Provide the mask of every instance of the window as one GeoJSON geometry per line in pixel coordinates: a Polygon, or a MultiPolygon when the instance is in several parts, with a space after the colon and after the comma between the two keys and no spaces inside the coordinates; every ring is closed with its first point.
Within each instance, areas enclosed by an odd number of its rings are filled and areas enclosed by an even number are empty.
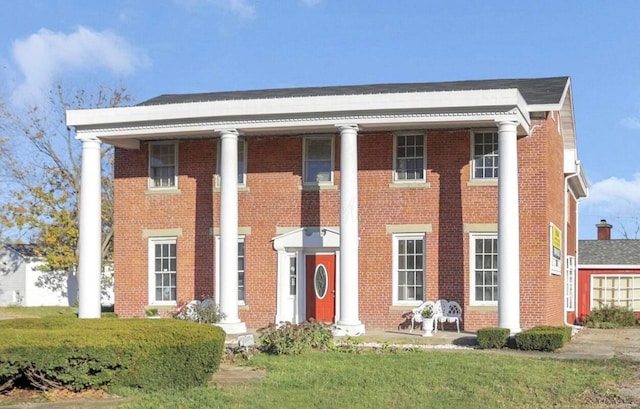
{"type": "Polygon", "coordinates": [[[296,256],[290,256],[289,259],[289,295],[294,297],[297,293],[297,260],[296,256]]]}
{"type": "MultiPolygon", "coordinates": [[[[237,150],[238,180],[238,186],[246,186],[247,166],[246,160],[247,156],[247,144],[245,140],[239,138],[237,143],[238,145],[237,150]]],[[[217,157],[216,184],[217,187],[220,187],[220,174],[221,152],[221,145],[218,141],[217,157]]]]}
{"type": "Polygon", "coordinates": [[[498,136],[497,132],[475,132],[473,135],[473,178],[477,179],[498,178],[498,136]]]}
{"type": "Polygon", "coordinates": [[[304,139],[303,172],[304,184],[333,184],[333,138],[329,137],[310,137],[304,139]]]}
{"type": "Polygon", "coordinates": [[[177,145],[174,143],[155,143],[149,145],[149,188],[173,188],[177,186],[177,145]]]}
{"type": "Polygon", "coordinates": [[[576,260],[574,256],[566,256],[565,279],[565,308],[569,311],[575,311],[575,282],[576,264],[576,260]]]}
{"type": "Polygon", "coordinates": [[[244,238],[239,238],[238,243],[238,301],[244,303],[245,301],[245,245],[244,238]]]}
{"type": "Polygon", "coordinates": [[[419,181],[424,182],[426,179],[425,162],[426,163],[425,151],[425,138],[423,134],[399,134],[395,136],[395,143],[394,180],[398,182],[406,182],[419,181]]]}
{"type": "Polygon", "coordinates": [[[149,292],[150,304],[175,304],[176,300],[176,291],[177,287],[176,283],[177,267],[176,239],[171,238],[167,239],[150,239],[149,244],[149,261],[150,267],[149,292]]]}
{"type": "Polygon", "coordinates": [[[394,295],[394,303],[409,305],[418,304],[424,300],[425,290],[425,240],[423,235],[395,235],[393,239],[393,273],[394,295]]]}
{"type": "MultiPolygon", "coordinates": [[[[238,268],[238,301],[240,305],[244,305],[246,300],[246,284],[245,277],[246,279],[245,270],[246,266],[245,249],[245,236],[238,236],[238,258],[237,262],[238,268]]],[[[220,290],[220,237],[216,235],[216,299],[219,300],[220,290]]]]}
{"type": "Polygon", "coordinates": [[[497,305],[498,297],[498,264],[497,235],[471,235],[470,242],[471,249],[470,254],[471,284],[471,303],[474,305],[497,305]]]}
{"type": "Polygon", "coordinates": [[[591,302],[591,309],[594,309],[611,305],[628,308],[634,311],[640,311],[640,275],[592,275],[591,302]]]}

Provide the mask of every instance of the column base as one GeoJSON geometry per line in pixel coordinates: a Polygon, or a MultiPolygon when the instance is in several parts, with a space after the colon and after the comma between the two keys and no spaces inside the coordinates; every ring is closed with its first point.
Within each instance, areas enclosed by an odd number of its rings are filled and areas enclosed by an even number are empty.
{"type": "Polygon", "coordinates": [[[220,322],[213,324],[220,327],[228,334],[242,334],[247,332],[247,328],[245,323],[240,321],[237,322],[229,323],[220,322]]]}
{"type": "Polygon", "coordinates": [[[343,324],[337,323],[333,328],[332,332],[334,336],[364,336],[366,332],[365,329],[365,325],[361,323],[355,324],[343,324]]]}

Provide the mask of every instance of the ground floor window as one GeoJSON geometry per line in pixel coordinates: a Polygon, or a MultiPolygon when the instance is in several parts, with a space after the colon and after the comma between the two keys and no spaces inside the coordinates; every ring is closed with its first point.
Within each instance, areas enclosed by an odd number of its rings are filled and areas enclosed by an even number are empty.
{"type": "Polygon", "coordinates": [[[425,294],[425,239],[424,235],[394,235],[393,240],[393,269],[394,303],[402,304],[404,303],[408,304],[423,301],[425,294]]]}
{"type": "Polygon", "coordinates": [[[471,273],[470,278],[471,288],[470,301],[472,305],[497,305],[498,297],[498,256],[497,235],[493,234],[472,234],[470,237],[470,269],[471,273]]]}
{"type": "Polygon", "coordinates": [[[640,311],[640,275],[592,275],[591,302],[591,309],[594,309],[606,306],[617,306],[629,308],[634,311],[640,311]]]}
{"type": "MultiPolygon", "coordinates": [[[[238,274],[238,302],[240,305],[244,305],[246,300],[246,292],[245,269],[246,265],[245,260],[245,236],[238,236],[238,258],[237,262],[238,274]]],[[[216,235],[216,299],[219,300],[220,290],[220,237],[216,235]]]]}
{"type": "Polygon", "coordinates": [[[177,265],[176,242],[176,238],[150,239],[149,244],[149,264],[150,268],[149,287],[149,292],[150,304],[174,304],[176,301],[177,279],[177,265]]]}

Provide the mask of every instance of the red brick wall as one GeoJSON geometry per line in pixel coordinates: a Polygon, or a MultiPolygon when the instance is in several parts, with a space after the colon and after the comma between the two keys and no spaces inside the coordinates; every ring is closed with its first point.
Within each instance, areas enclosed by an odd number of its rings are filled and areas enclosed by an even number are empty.
{"type": "MultiPolygon", "coordinates": [[[[393,137],[391,133],[363,133],[359,134],[360,284],[360,318],[368,328],[394,328],[400,323],[402,312],[392,308],[392,236],[386,233],[386,224],[431,224],[432,232],[427,235],[427,299],[445,298],[459,301],[464,311],[464,327],[470,330],[497,324],[497,312],[469,309],[469,241],[463,223],[497,223],[497,186],[467,186],[470,176],[470,130],[460,130],[431,130],[427,132],[427,188],[392,188],[393,137]]],[[[115,234],[116,312],[121,316],[140,316],[148,300],[148,240],[142,236],[142,229],[182,228],[182,235],[178,239],[178,300],[186,300],[214,293],[214,241],[209,228],[219,226],[219,193],[214,192],[217,139],[184,141],[179,142],[179,194],[147,194],[148,153],[146,143],[139,151],[117,149],[115,169],[115,234]]],[[[273,321],[276,313],[276,255],[271,242],[277,227],[339,226],[339,190],[302,191],[302,137],[252,137],[248,139],[248,190],[239,192],[239,226],[251,228],[251,234],[246,236],[246,308],[239,314],[249,327],[261,327],[273,321]]],[[[523,327],[562,322],[562,297],[555,299],[562,292],[561,277],[549,277],[549,221],[563,227],[563,186],[561,141],[552,122],[545,120],[535,124],[533,136],[519,140],[521,247],[521,310],[523,327]]],[[[335,135],[335,184],[339,185],[339,153],[340,137],[335,135]]]]}

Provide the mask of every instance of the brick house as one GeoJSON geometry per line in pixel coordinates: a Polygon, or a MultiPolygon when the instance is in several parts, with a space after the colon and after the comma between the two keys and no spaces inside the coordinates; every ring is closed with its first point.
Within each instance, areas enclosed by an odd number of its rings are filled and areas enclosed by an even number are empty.
{"type": "Polygon", "coordinates": [[[620,306],[632,309],[640,319],[640,239],[611,239],[611,230],[613,226],[603,219],[596,225],[597,231],[597,240],[579,240],[578,280],[577,285],[577,321],[581,323],[592,310],[604,306],[620,306]]]}
{"type": "Polygon", "coordinates": [[[444,298],[458,301],[463,307],[463,325],[467,331],[493,325],[514,331],[540,324],[559,325],[571,318],[567,300],[575,291],[575,269],[578,200],[588,195],[587,181],[577,156],[571,87],[569,77],[324,87],[172,95],[163,95],[132,107],[67,111],[67,123],[74,128],[83,146],[80,257],[80,317],[99,317],[92,299],[100,233],[100,143],[115,145],[115,310],[121,317],[142,316],[146,306],[171,307],[178,302],[213,294],[226,317],[220,325],[230,334],[276,322],[315,319],[334,322],[337,334],[362,334],[367,328],[396,328],[403,313],[425,300],[444,298]]]}

